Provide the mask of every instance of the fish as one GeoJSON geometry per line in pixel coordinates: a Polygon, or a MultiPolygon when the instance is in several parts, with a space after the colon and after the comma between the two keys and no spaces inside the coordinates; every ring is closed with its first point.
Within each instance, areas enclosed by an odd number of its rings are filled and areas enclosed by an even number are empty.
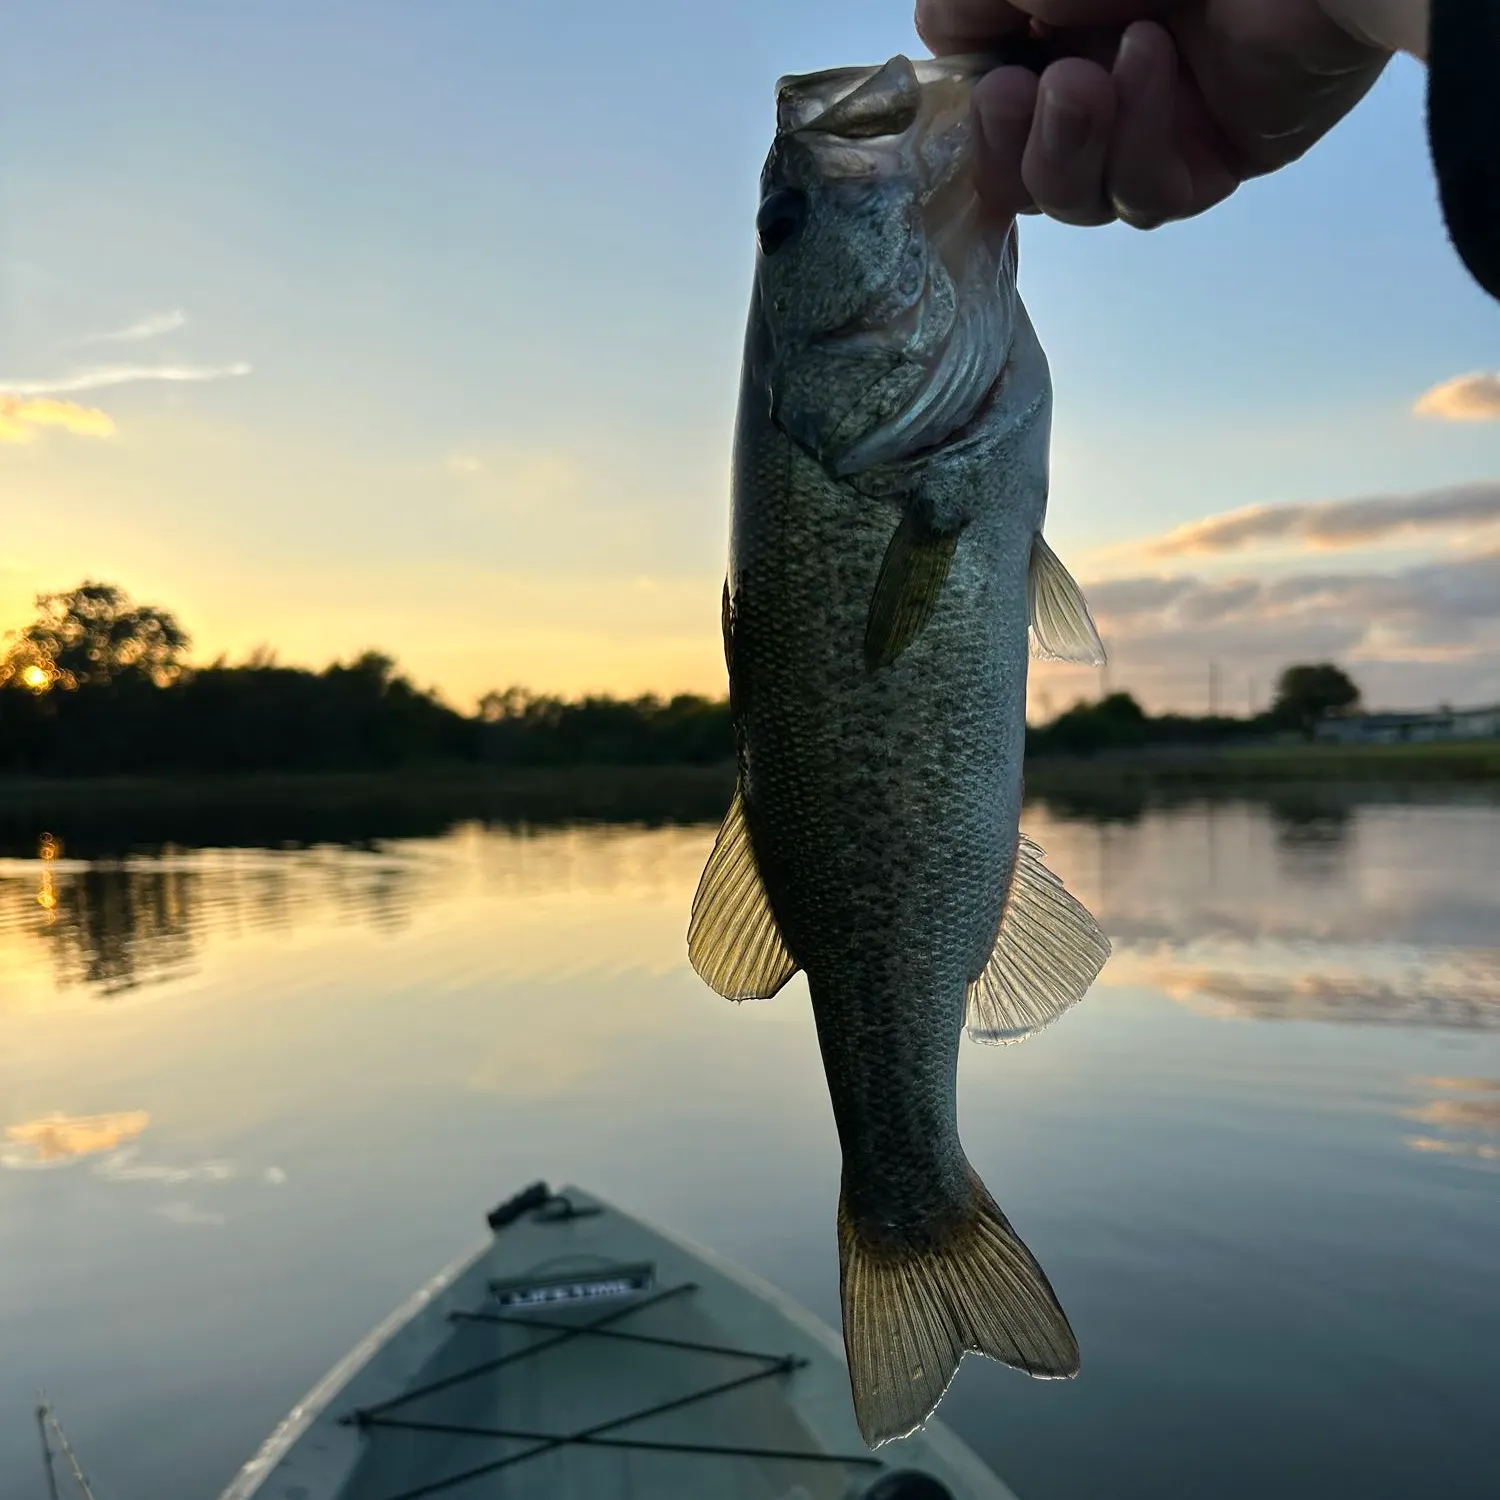
{"type": "Polygon", "coordinates": [[[915,1432],[936,1408],[967,1351],[1041,1378],[1068,1378],[1079,1370],[1078,1342],[1048,1279],[969,1163],[956,1128],[956,1074],[961,1036],[1006,1043],[1034,1034],[1082,999],[1110,954],[1108,939],[1020,830],[1028,655],[1101,663],[1104,648],[1079,588],[1044,540],[1052,393],[1049,365],[1018,293],[1016,227],[993,221],[975,194],[970,89],[991,59],[917,61],[898,55],[884,64],[780,79],[776,131],[761,179],[756,257],[733,447],[730,546],[721,607],[738,783],[694,897],[687,938],[690,963],[712,989],[733,1000],[771,997],[804,970],[843,1163],[837,1217],[843,1330],[855,1416],[869,1447],[915,1432]]]}

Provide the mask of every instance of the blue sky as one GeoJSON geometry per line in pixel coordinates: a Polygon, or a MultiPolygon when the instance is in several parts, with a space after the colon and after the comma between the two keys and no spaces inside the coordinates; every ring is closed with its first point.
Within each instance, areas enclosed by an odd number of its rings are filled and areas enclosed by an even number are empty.
{"type": "MultiPolygon", "coordinates": [[[[378,645],[459,704],[511,682],[555,691],[721,689],[717,599],[727,522],[727,465],[759,177],[777,75],[917,49],[907,5],[655,1],[630,8],[583,0],[565,13],[511,4],[267,4],[79,4],[12,20],[0,77],[0,477],[9,524],[0,549],[0,629],[23,623],[32,594],[100,575],[180,614],[202,659],[271,642],[289,659],[316,663],[378,645]]],[[[1209,660],[1236,708],[1300,655],[1335,655],[1384,703],[1500,699],[1500,421],[1417,416],[1413,404],[1444,381],[1500,368],[1500,311],[1471,284],[1444,239],[1421,128],[1422,70],[1401,60],[1366,104],[1308,159],[1198,221],[1154,234],[1024,223],[1021,288],[1050,357],[1057,392],[1050,539],[1095,597],[1119,684],[1157,705],[1203,709],[1209,660]],[[1309,506],[1263,524],[1156,539],[1244,507],[1309,506]],[[1349,527],[1330,506],[1387,497],[1380,524],[1349,527]]],[[[1051,668],[1036,680],[1051,707],[1098,686],[1093,674],[1051,668]]],[[[1500,416],[1500,381],[1467,386],[1469,409],[1500,416]]]]}

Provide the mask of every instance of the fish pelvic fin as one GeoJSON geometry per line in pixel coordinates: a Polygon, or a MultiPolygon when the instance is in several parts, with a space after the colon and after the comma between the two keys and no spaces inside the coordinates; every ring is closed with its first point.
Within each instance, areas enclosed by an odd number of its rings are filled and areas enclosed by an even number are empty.
{"type": "Polygon", "coordinates": [[[1042,658],[1098,666],[1106,664],[1106,653],[1082,591],[1041,535],[1037,533],[1034,539],[1029,564],[1028,588],[1033,654],[1042,658]]]}
{"type": "Polygon", "coordinates": [[[964,1213],[915,1231],[867,1230],[853,1219],[841,1193],[839,1219],[843,1328],[856,1416],[864,1441],[872,1448],[919,1430],[938,1405],[966,1352],[976,1352],[1040,1379],[1070,1378],[1080,1369],[1076,1337],[1042,1269],[972,1170],[972,1200],[964,1213]]]}
{"type": "Polygon", "coordinates": [[[928,624],[949,572],[957,542],[958,532],[939,533],[928,530],[909,515],[903,517],[888,547],[872,598],[864,645],[866,667],[872,671],[891,666],[928,624]]]}
{"type": "Polygon", "coordinates": [[[987,966],[968,988],[965,1023],[973,1040],[988,1043],[1018,1042],[1044,1028],[1083,998],[1111,954],[1111,945],[1092,916],[1043,862],[1043,850],[1021,833],[997,938],[987,966]]]}
{"type": "Polygon", "coordinates": [[[773,997],[800,967],[785,943],[773,913],[749,835],[742,782],[737,787],[694,897],[688,933],[688,952],[693,968],[710,987],[726,998],[737,1000],[773,997]]]}

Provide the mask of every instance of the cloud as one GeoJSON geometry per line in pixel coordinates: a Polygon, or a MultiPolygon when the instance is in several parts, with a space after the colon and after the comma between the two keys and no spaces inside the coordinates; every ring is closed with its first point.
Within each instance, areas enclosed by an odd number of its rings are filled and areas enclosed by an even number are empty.
{"type": "Polygon", "coordinates": [[[149,315],[129,325],[81,342],[99,342],[122,343],[138,342],[158,337],[182,328],[188,321],[184,312],[178,308],[166,312],[149,315]]]}
{"type": "Polygon", "coordinates": [[[1193,523],[1130,549],[1158,558],[1223,554],[1267,543],[1290,543],[1303,548],[1328,551],[1355,549],[1421,531],[1460,530],[1500,524],[1500,481],[1486,481],[1409,494],[1274,506],[1251,506],[1193,523]]]}
{"type": "Polygon", "coordinates": [[[1400,632],[1436,624],[1451,630],[1500,620],[1500,549],[1394,571],[1309,572],[1266,579],[1207,580],[1189,576],[1111,580],[1085,590],[1101,623],[1126,636],[1196,624],[1233,624],[1237,629],[1258,628],[1277,623],[1306,623],[1315,617],[1334,618],[1358,629],[1359,637],[1376,630],[1400,632]]]}
{"type": "Polygon", "coordinates": [[[190,1226],[213,1227],[223,1227],[227,1222],[227,1217],[221,1213],[203,1210],[185,1201],[174,1201],[160,1206],[156,1211],[163,1217],[174,1223],[190,1226]]]}
{"type": "Polygon", "coordinates": [[[102,410],[48,397],[26,398],[0,394],[0,443],[23,444],[34,440],[39,429],[46,427],[58,428],[80,436],[105,437],[112,435],[116,429],[113,420],[102,410]]]}
{"type": "Polygon", "coordinates": [[[1448,421],[1469,421],[1500,420],[1500,373],[1475,372],[1448,380],[1432,388],[1419,398],[1413,408],[1414,414],[1448,421]]]}
{"type": "MultiPolygon", "coordinates": [[[[1221,706],[1264,708],[1278,673],[1292,662],[1335,660],[1351,671],[1371,706],[1421,706],[1443,701],[1478,703],[1500,699],[1500,547],[1389,571],[1314,569],[1277,576],[1140,576],[1102,581],[1084,587],[1110,655],[1112,683],[1152,707],[1202,712],[1208,707],[1209,663],[1217,664],[1221,706]]],[[[1050,714],[1055,692],[1095,692],[1096,679],[1069,668],[1042,669],[1039,664],[1035,682],[1050,714]]]]}
{"type": "Polygon", "coordinates": [[[534,512],[544,509],[546,514],[554,518],[561,503],[578,507],[593,498],[585,493],[585,477],[578,460],[568,452],[519,444],[496,444],[484,448],[453,451],[445,461],[448,472],[461,479],[476,481],[473,495],[489,513],[504,510],[534,512]]]}
{"type": "Polygon", "coordinates": [[[252,367],[245,361],[218,366],[147,365],[112,365],[95,367],[53,379],[0,380],[0,393],[22,397],[68,394],[139,382],[197,382],[239,377],[250,374],[252,367]]]}
{"type": "Polygon", "coordinates": [[[0,1155],[0,1165],[13,1167],[56,1165],[85,1156],[118,1151],[124,1143],[142,1135],[149,1123],[149,1114],[143,1110],[78,1117],[53,1114],[6,1127],[5,1138],[20,1151],[0,1155]]]}
{"type": "Polygon", "coordinates": [[[143,1182],[176,1185],[192,1182],[225,1182],[237,1176],[239,1171],[234,1163],[222,1160],[212,1160],[189,1166],[173,1166],[169,1164],[137,1161],[137,1148],[130,1147],[115,1151],[95,1165],[93,1170],[96,1175],[118,1182],[143,1182]]]}

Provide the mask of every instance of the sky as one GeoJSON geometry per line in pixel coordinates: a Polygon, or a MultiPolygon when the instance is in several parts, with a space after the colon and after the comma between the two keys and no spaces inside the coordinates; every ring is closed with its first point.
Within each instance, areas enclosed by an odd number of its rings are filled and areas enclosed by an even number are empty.
{"type": "MultiPolygon", "coordinates": [[[[919,51],[906,0],[656,0],[549,7],[480,0],[79,3],[11,18],[0,80],[0,632],[26,623],[35,594],[102,578],[178,615],[201,661],[272,645],[284,661],[315,665],[377,647],[459,707],[512,683],[556,693],[724,691],[718,601],[727,535],[729,458],[760,166],[770,139],[777,76],[919,51]]],[[[1198,220],[1150,234],[1023,221],[1020,288],[1050,358],[1056,395],[1048,539],[1087,589],[1112,659],[1107,673],[1043,665],[1033,673],[1033,712],[1125,687],[1151,707],[1197,712],[1265,705],[1280,667],[1301,659],[1340,661],[1380,707],[1500,701],[1500,309],[1469,280],[1443,233],[1422,126],[1423,70],[1405,59],[1312,155],[1198,220]]]]}

